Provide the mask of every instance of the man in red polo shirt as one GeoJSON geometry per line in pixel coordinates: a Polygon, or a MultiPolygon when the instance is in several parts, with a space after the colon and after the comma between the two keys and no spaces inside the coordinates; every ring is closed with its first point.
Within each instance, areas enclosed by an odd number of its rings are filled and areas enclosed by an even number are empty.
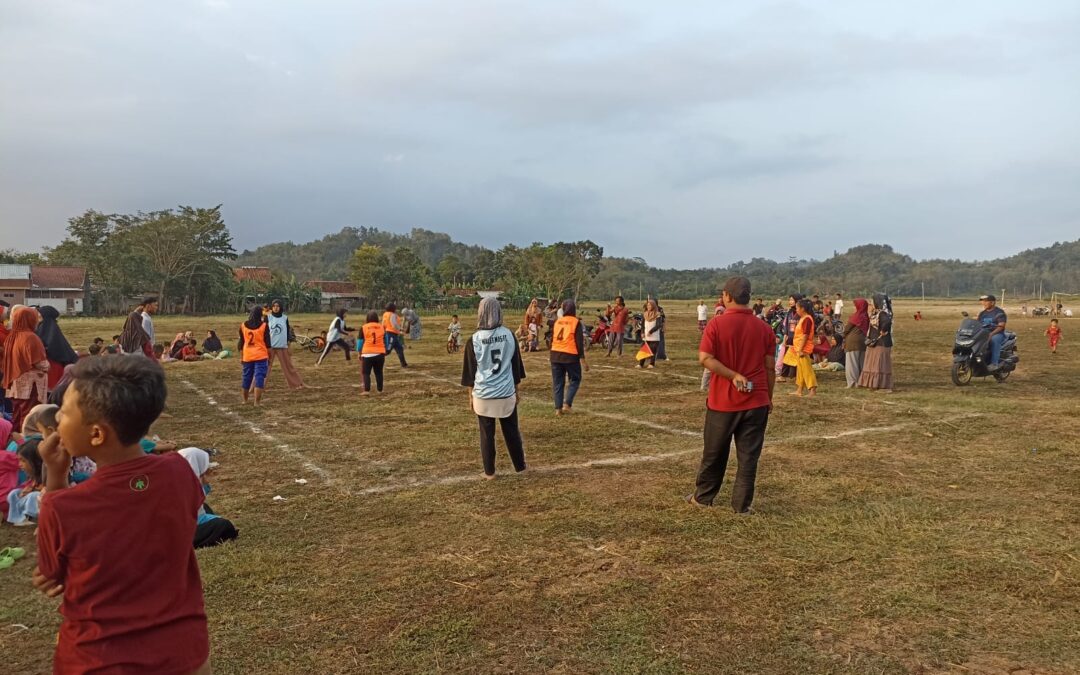
{"type": "Polygon", "coordinates": [[[750,513],[758,462],[763,445],[775,381],[775,338],[768,324],[755,316],[750,308],[751,284],[746,277],[731,277],[725,283],[722,299],[727,311],[709,321],[699,346],[699,362],[712,375],[709,387],[704,435],[704,451],[694,493],[687,496],[687,502],[700,506],[711,506],[721,486],[733,439],[736,447],[738,466],[732,494],[732,506],[737,513],[750,513]]]}

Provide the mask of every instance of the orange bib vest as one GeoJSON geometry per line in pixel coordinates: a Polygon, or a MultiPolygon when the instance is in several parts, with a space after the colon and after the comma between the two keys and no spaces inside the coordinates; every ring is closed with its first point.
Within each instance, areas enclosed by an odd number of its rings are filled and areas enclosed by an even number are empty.
{"type": "Polygon", "coordinates": [[[367,323],[362,328],[362,333],[364,341],[362,350],[362,354],[385,354],[385,330],[379,323],[367,323]]]}
{"type": "Polygon", "coordinates": [[[269,359],[269,354],[265,339],[265,335],[268,328],[267,324],[263,322],[258,329],[253,330],[249,328],[244,324],[241,324],[241,331],[244,342],[242,357],[242,362],[253,362],[269,359]]]}
{"type": "Polygon", "coordinates": [[[391,315],[394,314],[388,311],[383,313],[382,320],[382,326],[386,332],[396,335],[401,332],[394,328],[391,319],[391,315]]]}
{"type": "Polygon", "coordinates": [[[576,336],[580,322],[576,316],[566,316],[556,321],[553,328],[553,336],[550,351],[578,355],[578,350],[576,340],[576,336]]]}

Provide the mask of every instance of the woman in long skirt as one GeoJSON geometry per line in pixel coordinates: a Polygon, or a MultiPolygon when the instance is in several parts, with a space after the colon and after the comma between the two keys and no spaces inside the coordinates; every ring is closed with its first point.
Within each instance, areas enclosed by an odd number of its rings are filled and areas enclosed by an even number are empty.
{"type": "Polygon", "coordinates": [[[867,309],[869,303],[863,298],[856,298],[854,301],[855,311],[846,324],[843,335],[845,354],[845,372],[847,384],[847,389],[857,387],[863,367],[866,348],[866,340],[870,327],[870,321],[867,309]]]}
{"type": "Polygon", "coordinates": [[[883,294],[874,294],[873,299],[873,308],[870,313],[870,330],[868,334],[867,345],[862,371],[857,386],[891,393],[893,389],[893,380],[891,350],[893,345],[891,331],[892,327],[891,304],[883,294]]]}

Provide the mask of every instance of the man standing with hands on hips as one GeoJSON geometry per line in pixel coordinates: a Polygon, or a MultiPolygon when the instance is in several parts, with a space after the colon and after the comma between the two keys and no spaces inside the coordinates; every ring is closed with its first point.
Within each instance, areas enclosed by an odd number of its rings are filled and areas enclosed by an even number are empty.
{"type": "Polygon", "coordinates": [[[694,492],[685,499],[694,506],[711,506],[720,489],[729,457],[731,442],[735,442],[738,464],[732,495],[732,507],[736,513],[749,514],[754,495],[757,466],[763,445],[775,382],[775,337],[767,324],[754,316],[750,308],[751,284],[746,277],[730,277],[725,284],[722,296],[726,311],[709,322],[703,334],[699,349],[699,362],[711,374],[704,432],[704,450],[694,492]]]}

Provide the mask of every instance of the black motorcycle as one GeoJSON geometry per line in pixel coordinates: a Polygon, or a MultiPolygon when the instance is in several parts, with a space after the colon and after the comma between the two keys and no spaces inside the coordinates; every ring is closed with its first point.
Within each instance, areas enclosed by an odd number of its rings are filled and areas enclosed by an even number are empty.
{"type": "Polygon", "coordinates": [[[978,321],[970,318],[964,318],[956,333],[953,350],[954,357],[951,373],[952,380],[956,386],[966,386],[973,377],[985,377],[992,376],[999,382],[1005,381],[1019,362],[1017,351],[1017,335],[1007,329],[1004,333],[1005,337],[1000,356],[999,367],[994,370],[989,370],[990,350],[990,330],[978,321]]]}

